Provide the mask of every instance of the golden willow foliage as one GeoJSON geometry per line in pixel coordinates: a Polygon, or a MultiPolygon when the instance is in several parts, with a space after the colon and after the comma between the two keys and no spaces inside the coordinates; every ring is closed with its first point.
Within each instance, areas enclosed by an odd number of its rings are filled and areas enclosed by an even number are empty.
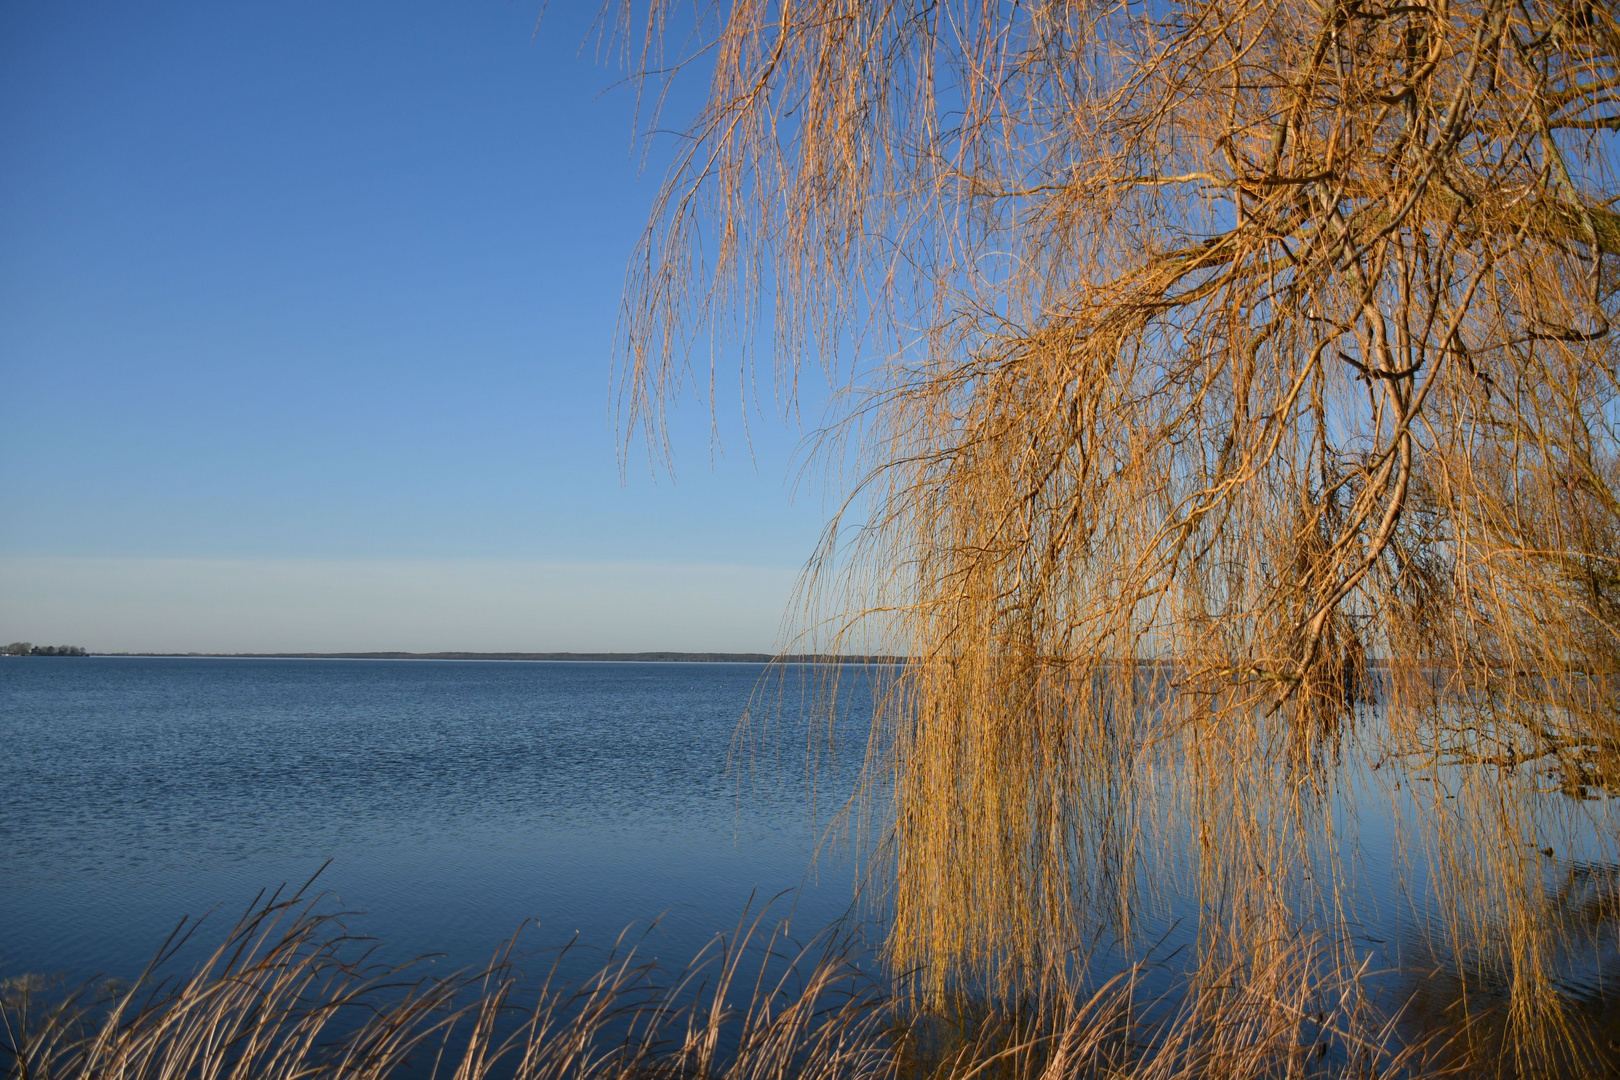
{"type": "Polygon", "coordinates": [[[137,981],[64,991],[35,976],[0,980],[0,1076],[7,1080],[445,1080],[1256,1080],[1313,1077],[1355,1080],[1422,1075],[1444,1067],[1454,1046],[1391,1049],[1392,1032],[1375,1021],[1355,980],[1321,981],[1304,942],[1264,966],[1250,965],[1168,1007],[1140,996],[1140,971],[1126,971],[1090,995],[1037,1011],[935,1017],[916,1012],[860,969],[861,942],[836,924],[803,947],[793,943],[786,920],[773,923],[762,909],[711,941],[683,971],[662,971],[624,939],[577,985],[562,981],[557,965],[580,945],[525,956],[517,934],[484,967],[429,975],[419,961],[394,968],[376,962],[370,939],[353,937],[320,897],[305,892],[256,904],[202,963],[186,977],[171,973],[180,942],[172,938],[137,981]]]}
{"type": "MultiPolygon", "coordinates": [[[[1563,0],[1195,0],[1131,3],[880,0],[733,0],[699,6],[693,61],[713,66],[707,94],[633,272],[624,332],[629,416],[662,448],[662,410],[691,374],[691,349],[710,332],[746,353],[772,327],[780,399],[790,404],[802,362],[819,362],[844,393],[819,449],[851,494],[807,580],[813,595],[837,598],[833,648],[875,625],[879,643],[913,658],[875,728],[872,786],[893,791],[893,960],[930,970],[936,990],[956,974],[1007,979],[1050,970],[1103,919],[1125,928],[1146,866],[1186,868],[1214,940],[1259,955],[1282,927],[1346,914],[1353,873],[1333,824],[1351,770],[1373,767],[1418,802],[1413,828],[1457,947],[1509,979],[1524,1054],[1556,1027],[1541,846],[1581,805],[1543,791],[1590,797],[1599,816],[1620,776],[1620,452],[1612,324],[1620,228],[1611,155],[1620,118],[1620,24],[1611,5],[1563,0]],[[836,560],[845,594],[824,587],[836,560]]],[[[646,41],[664,38],[675,4],[653,3],[646,41]]]]}

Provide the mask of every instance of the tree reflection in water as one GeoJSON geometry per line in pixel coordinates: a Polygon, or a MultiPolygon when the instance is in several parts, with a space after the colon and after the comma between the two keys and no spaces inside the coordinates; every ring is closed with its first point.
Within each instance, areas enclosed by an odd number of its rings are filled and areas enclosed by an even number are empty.
{"type": "MultiPolygon", "coordinates": [[[[1620,1075],[1620,940],[1620,863],[1575,861],[1549,875],[1546,912],[1560,932],[1549,937],[1560,944],[1547,966],[1566,1009],[1547,1043],[1555,1075],[1620,1075]]],[[[1400,962],[1390,990],[1401,1006],[1401,1033],[1406,1041],[1437,1047],[1438,1063],[1467,1076],[1510,1078],[1522,1074],[1514,1055],[1509,1006],[1514,987],[1498,966],[1444,947],[1431,936],[1417,931],[1402,935],[1400,962]]]]}

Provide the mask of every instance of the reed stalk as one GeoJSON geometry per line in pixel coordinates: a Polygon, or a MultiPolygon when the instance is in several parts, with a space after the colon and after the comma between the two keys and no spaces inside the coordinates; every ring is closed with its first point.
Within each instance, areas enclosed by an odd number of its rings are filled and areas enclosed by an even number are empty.
{"type": "Polygon", "coordinates": [[[436,979],[376,962],[374,944],[348,933],[339,914],[322,911],[323,897],[301,894],[260,902],[192,971],[170,976],[177,939],[135,981],[54,994],[40,980],[12,979],[0,991],[0,1073],[7,1080],[381,1080],[406,1076],[463,1080],[1211,1080],[1228,1077],[1394,1077],[1423,1074],[1434,1049],[1396,1038],[1391,1018],[1373,1016],[1356,981],[1320,983],[1305,941],[1190,997],[1139,1000],[1140,971],[1126,971],[1097,990],[1014,1001],[959,997],[948,1008],[923,1010],[862,970],[859,939],[837,927],[800,947],[764,911],[743,919],[680,972],[668,976],[621,941],[593,974],[570,986],[556,979],[556,954],[537,976],[526,976],[516,935],[482,968],[436,979]]]}

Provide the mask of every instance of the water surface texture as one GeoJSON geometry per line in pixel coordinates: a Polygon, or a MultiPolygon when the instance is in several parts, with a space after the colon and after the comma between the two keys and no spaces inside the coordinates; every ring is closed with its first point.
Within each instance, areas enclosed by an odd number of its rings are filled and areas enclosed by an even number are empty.
{"type": "MultiPolygon", "coordinates": [[[[394,958],[436,952],[456,967],[479,962],[529,918],[541,922],[526,938],[535,948],[579,937],[595,945],[610,944],[626,926],[664,915],[646,946],[666,962],[682,962],[717,929],[733,925],[749,901],[796,889],[794,927],[816,931],[850,907],[856,863],[847,850],[820,859],[807,879],[818,839],[860,764],[858,738],[842,754],[822,754],[814,808],[806,780],[806,732],[794,697],[815,669],[788,669],[783,725],[756,750],[734,752],[734,736],[765,671],[761,665],[108,658],[34,658],[0,662],[0,736],[6,775],[0,790],[0,976],[26,971],[133,976],[180,920],[210,912],[214,940],[264,886],[301,882],[331,860],[320,880],[346,907],[367,912],[349,925],[383,940],[394,958]]],[[[848,692],[871,694],[857,673],[848,692]]]]}
{"type": "MultiPolygon", "coordinates": [[[[386,942],[388,960],[441,952],[443,968],[478,965],[529,919],[524,944],[538,950],[573,939],[604,949],[629,925],[647,933],[640,952],[676,969],[749,906],[786,892],[775,912],[792,913],[795,936],[808,937],[850,910],[859,861],[847,844],[811,862],[832,813],[841,807],[859,768],[872,690],[862,669],[843,669],[849,731],[830,753],[825,729],[808,727],[800,703],[823,669],[787,668],[781,681],[762,683],[763,665],[107,658],[0,659],[0,977],[27,972],[134,977],[181,919],[213,912],[196,944],[213,944],[263,888],[302,882],[329,862],[319,882],[357,916],[347,925],[386,942]],[[739,721],[763,689],[773,731],[739,750],[739,721]],[[818,748],[815,805],[805,755],[818,748]]],[[[1438,956],[1398,896],[1401,826],[1384,796],[1357,781],[1337,808],[1343,851],[1362,877],[1344,928],[1379,968],[1408,968],[1433,997],[1438,956]]],[[[1553,912],[1591,930],[1575,935],[1561,983],[1574,997],[1601,1002],[1616,950],[1611,913],[1620,881],[1614,859],[1560,853],[1544,863],[1553,912]]],[[[1136,906],[1137,945],[1172,968],[1194,952],[1197,903],[1180,898],[1174,865],[1140,867],[1163,904],[1136,906]]],[[[1103,944],[1089,954],[1104,978],[1126,959],[1103,944]]],[[[600,952],[582,951],[562,973],[578,979],[601,962],[600,952]]]]}

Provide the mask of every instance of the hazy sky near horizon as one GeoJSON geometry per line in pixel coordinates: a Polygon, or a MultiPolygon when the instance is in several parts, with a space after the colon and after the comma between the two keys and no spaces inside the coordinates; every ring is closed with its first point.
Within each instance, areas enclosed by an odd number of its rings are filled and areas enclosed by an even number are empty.
{"type": "Polygon", "coordinates": [[[825,513],[822,496],[792,483],[798,431],[762,396],[745,421],[736,369],[721,368],[717,448],[706,409],[689,397],[676,415],[674,483],[632,442],[621,483],[611,351],[626,269],[671,145],[654,141],[649,168],[640,167],[635,93],[588,40],[597,0],[553,0],[536,30],[539,2],[492,0],[453,5],[345,0],[334,3],[0,3],[0,500],[0,637],[114,650],[401,649],[767,649],[825,513]]]}

